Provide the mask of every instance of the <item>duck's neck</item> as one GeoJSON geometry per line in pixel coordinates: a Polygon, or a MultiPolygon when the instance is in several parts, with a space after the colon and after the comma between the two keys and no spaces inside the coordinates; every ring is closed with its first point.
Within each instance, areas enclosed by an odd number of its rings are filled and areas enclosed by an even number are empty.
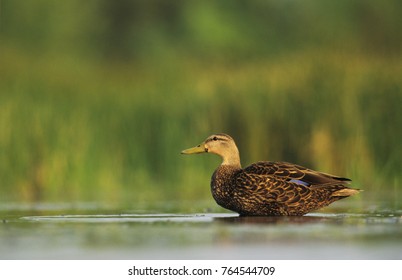
{"type": "Polygon", "coordinates": [[[241,165],[239,152],[236,146],[232,150],[225,154],[221,155],[221,156],[223,160],[221,166],[228,166],[235,169],[241,169],[241,165]]]}

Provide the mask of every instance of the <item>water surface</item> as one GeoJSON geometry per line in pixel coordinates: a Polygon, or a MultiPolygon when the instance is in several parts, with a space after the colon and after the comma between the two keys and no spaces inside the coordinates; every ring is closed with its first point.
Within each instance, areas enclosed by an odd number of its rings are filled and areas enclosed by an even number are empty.
{"type": "Polygon", "coordinates": [[[72,204],[64,203],[11,204],[3,203],[0,209],[0,259],[7,259],[402,259],[402,210],[372,209],[357,213],[344,211],[340,208],[331,208],[325,212],[312,213],[302,217],[240,217],[234,213],[226,212],[202,213],[175,212],[128,209],[116,209],[112,207],[91,203],[72,204]]]}

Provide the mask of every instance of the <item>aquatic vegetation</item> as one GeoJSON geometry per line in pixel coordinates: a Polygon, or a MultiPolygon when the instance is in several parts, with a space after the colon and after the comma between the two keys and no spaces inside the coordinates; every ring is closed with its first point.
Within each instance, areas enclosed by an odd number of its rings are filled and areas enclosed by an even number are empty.
{"type": "Polygon", "coordinates": [[[206,159],[183,162],[178,153],[184,147],[198,141],[197,136],[220,130],[233,135],[243,154],[243,164],[265,159],[293,162],[307,167],[351,177],[357,188],[365,189],[364,195],[380,196],[386,194],[397,202],[401,187],[402,120],[400,109],[402,102],[402,74],[399,2],[390,0],[372,10],[370,5],[339,1],[335,4],[320,4],[309,9],[289,8],[286,3],[257,1],[229,4],[208,2],[192,6],[179,1],[168,10],[163,8],[163,1],[139,1],[136,8],[104,7],[96,1],[84,4],[72,1],[61,5],[50,5],[46,3],[1,1],[0,60],[0,200],[98,200],[135,202],[139,204],[167,199],[208,199],[210,195],[205,185],[216,163],[206,159]],[[146,20],[130,14],[144,9],[150,13],[146,20]],[[267,17],[265,13],[285,15],[267,17]],[[119,15],[120,9],[128,13],[119,15]]]}

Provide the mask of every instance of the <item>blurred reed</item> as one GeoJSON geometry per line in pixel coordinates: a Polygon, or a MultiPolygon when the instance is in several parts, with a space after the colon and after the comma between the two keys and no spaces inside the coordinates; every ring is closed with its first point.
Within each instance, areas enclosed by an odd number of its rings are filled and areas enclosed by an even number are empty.
{"type": "MultiPolygon", "coordinates": [[[[213,22],[223,15],[236,27],[251,31],[255,23],[250,19],[257,11],[253,5],[247,6],[248,20],[241,24],[230,17],[241,15],[242,8],[239,1],[230,11],[208,0],[206,7],[198,2],[198,11],[179,1],[171,13],[180,15],[181,23],[174,22],[165,29],[159,20],[173,15],[159,15],[153,7],[164,7],[160,1],[148,5],[141,1],[141,8],[155,12],[152,27],[139,25],[138,37],[152,40],[149,50],[141,45],[134,48],[139,54],[128,53],[125,60],[112,54],[130,52],[130,44],[124,49],[103,45],[102,51],[92,45],[63,45],[54,30],[43,35],[49,26],[41,26],[42,43],[25,44],[32,41],[16,27],[4,28],[4,22],[14,23],[6,8],[18,5],[6,0],[2,7],[3,27],[2,38],[6,38],[0,48],[0,200],[90,200],[129,201],[140,203],[172,199],[187,200],[209,198],[209,178],[220,159],[207,157],[182,157],[179,151],[200,142],[211,133],[226,132],[234,137],[240,149],[243,165],[259,160],[289,161],[327,172],[353,178],[355,186],[366,190],[374,196],[387,193],[396,198],[401,189],[402,129],[402,63],[400,51],[392,46],[373,45],[364,51],[354,45],[341,48],[337,45],[315,44],[297,49],[291,46],[293,42],[276,42],[277,46],[262,48],[258,42],[239,42],[258,38],[261,34],[256,30],[242,38],[228,30],[215,30],[216,34],[208,34],[208,23],[223,27],[221,22],[213,22]],[[196,32],[202,37],[192,38],[192,32],[196,32]],[[184,30],[185,22],[191,32],[184,30]],[[234,51],[228,51],[232,43],[234,51]]],[[[82,39],[86,33],[74,29],[78,22],[57,26],[69,38],[82,39]]],[[[82,24],[93,2],[76,16],[82,24]]],[[[95,45],[101,34],[113,34],[97,30],[91,42],[95,45]]],[[[280,4],[269,3],[271,10],[286,11],[280,4]]],[[[291,14],[309,26],[307,19],[291,10],[291,14]]],[[[349,3],[336,6],[344,12],[349,3]]],[[[294,30],[290,39],[295,40],[298,31],[294,30]]],[[[289,28],[286,16],[281,23],[289,28]]],[[[25,12],[35,9],[32,2],[25,12]]],[[[257,7],[265,2],[251,1],[257,7]]],[[[96,22],[94,13],[87,19],[96,22]]],[[[275,33],[271,42],[282,34],[275,33]]],[[[116,44],[125,37],[114,39],[116,44]]],[[[144,25],[146,20],[136,18],[144,25]]],[[[51,17],[50,22],[60,23],[51,17]]]]}

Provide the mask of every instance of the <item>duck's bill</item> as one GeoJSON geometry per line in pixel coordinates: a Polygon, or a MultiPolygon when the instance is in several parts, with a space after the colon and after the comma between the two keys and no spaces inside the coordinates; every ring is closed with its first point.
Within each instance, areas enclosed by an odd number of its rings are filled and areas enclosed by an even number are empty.
{"type": "Polygon", "coordinates": [[[181,154],[194,154],[203,153],[207,152],[207,151],[203,144],[201,144],[197,146],[192,148],[187,149],[182,151],[181,154]]]}

